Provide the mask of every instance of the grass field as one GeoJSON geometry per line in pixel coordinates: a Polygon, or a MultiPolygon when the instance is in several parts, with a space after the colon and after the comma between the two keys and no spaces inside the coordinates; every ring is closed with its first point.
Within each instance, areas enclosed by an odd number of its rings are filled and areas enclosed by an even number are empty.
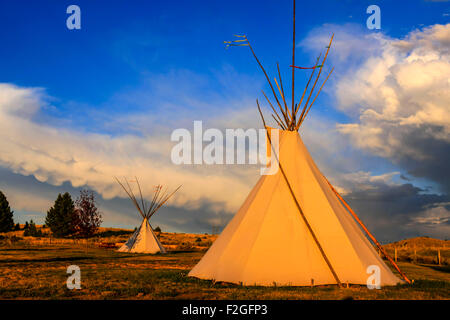
{"type": "MultiPolygon", "coordinates": [[[[176,234],[162,233],[160,237],[163,244],[169,249],[169,253],[165,255],[133,254],[119,253],[113,249],[99,248],[99,241],[112,243],[124,241],[130,233],[109,230],[102,234],[109,237],[98,238],[95,242],[88,242],[69,240],[41,239],[27,238],[0,240],[0,299],[194,299],[450,299],[450,266],[446,264],[440,265],[420,262],[422,258],[416,244],[416,263],[399,261],[400,266],[410,278],[415,280],[414,285],[401,285],[394,287],[386,287],[380,290],[370,290],[363,286],[352,286],[348,288],[340,289],[335,286],[305,287],[250,287],[200,280],[185,276],[203,255],[216,236],[208,235],[176,234]],[[70,290],[66,288],[67,266],[75,264],[81,268],[81,290],[70,290]]],[[[447,259],[447,252],[444,248],[442,255],[447,259]]],[[[432,255],[434,250],[429,249],[432,255]]]]}

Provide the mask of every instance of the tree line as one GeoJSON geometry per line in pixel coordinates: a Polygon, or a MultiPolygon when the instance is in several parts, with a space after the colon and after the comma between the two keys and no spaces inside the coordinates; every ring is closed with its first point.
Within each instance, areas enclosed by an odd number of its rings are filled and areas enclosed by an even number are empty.
{"type": "MultiPolygon", "coordinates": [[[[87,238],[94,235],[102,223],[102,216],[97,206],[94,191],[82,189],[78,197],[73,202],[71,195],[67,192],[63,194],[58,194],[53,206],[47,212],[45,223],[45,227],[49,227],[54,237],[70,237],[87,238]]],[[[16,230],[20,230],[19,224],[14,224],[14,220],[13,216],[14,212],[10,207],[9,203],[5,195],[0,190],[0,232],[7,232],[16,230]]],[[[37,229],[32,219],[29,224],[27,222],[24,229],[24,236],[43,236],[42,231],[37,229]]]]}

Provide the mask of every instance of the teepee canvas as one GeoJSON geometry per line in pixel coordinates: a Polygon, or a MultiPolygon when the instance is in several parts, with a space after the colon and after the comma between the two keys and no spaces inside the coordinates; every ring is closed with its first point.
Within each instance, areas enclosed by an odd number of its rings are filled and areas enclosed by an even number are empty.
{"type": "Polygon", "coordinates": [[[147,218],[144,218],[141,225],[128,240],[126,243],[121,246],[118,250],[120,252],[125,252],[148,253],[156,253],[160,252],[162,253],[166,253],[166,251],[156,236],[147,218]]]}
{"type": "MultiPolygon", "coordinates": [[[[334,284],[336,280],[297,209],[280,169],[275,175],[262,176],[248,196],[240,209],[199,263],[194,268],[189,275],[205,279],[211,279],[247,285],[309,285],[334,284]]],[[[297,132],[291,131],[282,131],[280,139],[280,162],[306,218],[341,283],[366,284],[368,277],[367,268],[372,265],[379,266],[381,285],[393,285],[401,282],[388,268],[334,193],[312,159],[297,132]]]]}
{"type": "MultiPolygon", "coordinates": [[[[292,92],[294,92],[294,69],[311,69],[311,74],[298,103],[294,104],[294,93],[289,108],[285,97],[280,70],[278,66],[278,82],[275,77],[278,95],[246,36],[239,36],[238,40],[227,42],[228,46],[248,46],[257,62],[264,73],[274,96],[274,103],[278,108],[278,113],[264,92],[265,97],[273,112],[272,116],[281,129],[279,136],[279,152],[276,152],[269,133],[267,137],[278,162],[279,170],[274,174],[261,177],[239,210],[197,265],[190,271],[189,276],[205,279],[250,285],[282,285],[303,286],[333,284],[359,284],[366,285],[373,272],[379,277],[379,285],[394,285],[402,281],[389,269],[365,235],[363,231],[401,274],[405,281],[410,282],[399,268],[316,166],[301,138],[298,131],[300,127],[332,71],[330,71],[312,100],[315,88],[324,67],[332,42],[332,37],[320,64],[320,55],[313,67],[295,67],[295,0],[294,3],[294,34],[292,68],[292,92]],[[311,81],[315,74],[315,82],[311,81]]],[[[257,100],[258,109],[262,118],[264,126],[268,129],[259,105],[257,100]]]]}
{"type": "Polygon", "coordinates": [[[127,194],[144,220],[142,221],[140,226],[133,234],[126,243],[121,246],[118,250],[120,252],[147,253],[166,253],[166,251],[158,239],[151,226],[149,220],[168,200],[180,187],[171,193],[170,194],[166,191],[162,191],[162,186],[160,185],[156,186],[156,190],[150,203],[147,203],[143,198],[141,189],[138,181],[136,177],[136,182],[138,186],[140,195],[140,203],[136,198],[130,185],[126,179],[125,184],[121,183],[116,177],[117,181],[127,194]]]}

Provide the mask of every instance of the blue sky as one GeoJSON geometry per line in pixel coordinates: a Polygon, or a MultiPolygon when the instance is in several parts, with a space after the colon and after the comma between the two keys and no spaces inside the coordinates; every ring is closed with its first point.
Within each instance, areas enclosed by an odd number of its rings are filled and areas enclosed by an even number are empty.
{"type": "MultiPolygon", "coordinates": [[[[29,126],[16,144],[48,154],[48,150],[31,137],[37,133],[56,147],[74,143],[74,150],[67,149],[67,158],[77,159],[76,147],[83,150],[83,164],[98,147],[90,144],[92,140],[111,141],[102,147],[96,163],[111,165],[106,159],[119,162],[132,157],[132,163],[142,163],[130,153],[135,152],[154,160],[162,169],[169,165],[163,154],[155,154],[151,148],[167,148],[170,130],[180,126],[188,126],[199,119],[213,126],[260,126],[253,100],[261,97],[260,89],[267,89],[264,78],[247,48],[224,49],[223,40],[233,40],[232,34],[246,34],[269,72],[273,75],[278,60],[287,83],[292,46],[291,1],[109,1],[4,1],[0,3],[0,36],[3,48],[0,52],[0,83],[15,86],[4,90],[23,89],[28,98],[33,100],[32,114],[24,125],[29,126]],[[66,9],[71,3],[81,7],[81,30],[68,30],[66,9]],[[140,138],[153,142],[141,151],[137,141],[135,149],[122,145],[140,138]],[[230,118],[228,123],[221,122],[221,118],[230,118]],[[69,137],[60,142],[57,137],[69,137]]],[[[432,140],[422,152],[437,156],[431,160],[411,161],[411,149],[396,153],[374,144],[367,147],[356,137],[365,133],[352,131],[344,125],[358,124],[363,129],[374,129],[361,116],[364,110],[378,110],[375,102],[365,97],[348,102],[348,95],[359,95],[347,85],[366,69],[377,70],[371,59],[385,58],[401,39],[407,39],[422,55],[424,47],[415,37],[440,41],[440,47],[429,49],[439,53],[438,63],[447,63],[446,32],[432,26],[449,24],[450,1],[321,1],[297,1],[297,65],[311,65],[332,31],[336,33],[336,49],[331,51],[329,63],[337,67],[329,84],[312,112],[303,136],[318,163],[348,194],[358,208],[370,212],[359,192],[370,185],[381,194],[409,185],[418,203],[415,208],[398,207],[398,221],[410,212],[417,223],[411,230],[398,233],[392,228],[387,238],[424,234],[443,236],[446,232],[448,186],[431,167],[447,169],[447,123],[428,121],[426,125],[443,131],[445,137],[432,140]],[[381,8],[381,30],[368,30],[366,8],[375,3],[381,8]],[[426,219],[439,221],[439,230],[419,227],[426,219]],[[366,186],[362,189],[352,189],[351,183],[363,179],[366,186]],[[421,201],[420,194],[431,194],[439,199],[421,201]],[[334,145],[323,142],[331,136],[334,145]],[[389,179],[383,175],[398,172],[389,179]],[[428,208],[436,209],[429,217],[428,208]],[[385,42],[395,44],[386,49],[385,42]]],[[[23,222],[31,216],[41,222],[45,216],[45,203],[51,204],[55,192],[69,191],[75,196],[81,186],[93,188],[98,193],[105,211],[105,226],[134,226],[134,213],[124,213],[127,219],[120,218],[120,211],[130,210],[101,178],[76,180],[53,168],[45,167],[34,155],[22,161],[20,153],[0,160],[0,187],[13,199],[20,199],[20,195],[33,194],[40,205],[13,203],[19,220],[23,222]]],[[[167,230],[207,232],[211,217],[227,221],[235,208],[224,200],[201,195],[205,188],[197,187],[194,204],[179,202],[165,210],[172,220],[154,216],[167,230]],[[184,229],[182,219],[193,217],[184,229]]],[[[408,128],[403,132],[391,131],[402,146],[427,141],[420,135],[430,129],[422,123],[417,133],[408,128]]],[[[244,174],[239,177],[242,196],[236,198],[236,203],[242,202],[257,177],[244,174]]],[[[399,60],[390,67],[393,75],[406,59],[399,50],[393,57],[399,60]]],[[[218,174],[225,184],[236,174],[225,168],[218,174]]],[[[296,72],[297,89],[303,86],[306,75],[296,72]]],[[[365,218],[382,231],[382,223],[378,226],[373,212],[365,218]]],[[[362,88],[369,94],[378,95],[374,88],[362,88]]],[[[201,182],[202,171],[193,170],[201,182]]],[[[149,160],[148,167],[156,166],[149,160]]],[[[168,178],[168,184],[177,182],[168,178]]],[[[397,206],[387,202],[389,208],[397,206]]],[[[394,128],[383,127],[388,132],[394,128]]]]}
{"type": "MultiPolygon", "coordinates": [[[[258,74],[250,55],[242,50],[225,50],[221,41],[231,39],[233,34],[245,33],[252,41],[262,60],[268,62],[279,61],[282,66],[289,63],[291,43],[291,1],[174,1],[169,5],[163,1],[76,1],[82,12],[82,29],[73,32],[65,27],[66,9],[71,1],[5,1],[0,4],[1,36],[4,49],[0,53],[1,81],[12,82],[18,85],[44,87],[50,95],[58,97],[62,102],[75,100],[79,102],[98,105],[122,89],[138,85],[147,72],[164,73],[177,68],[187,69],[201,73],[208,73],[224,64],[231,64],[241,73],[258,74]]],[[[450,8],[447,2],[407,1],[380,1],[382,16],[382,32],[395,37],[399,37],[420,26],[446,22],[449,18],[442,15],[450,8]]],[[[302,39],[313,29],[325,23],[339,24],[352,23],[364,25],[368,15],[365,10],[372,1],[299,1],[297,8],[297,39],[302,39]]],[[[298,50],[298,61],[312,61],[311,55],[298,50]]]]}

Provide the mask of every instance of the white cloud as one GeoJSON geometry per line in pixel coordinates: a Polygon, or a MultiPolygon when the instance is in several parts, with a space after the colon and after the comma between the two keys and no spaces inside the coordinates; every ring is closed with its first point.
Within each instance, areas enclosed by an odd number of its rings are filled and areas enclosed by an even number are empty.
{"type": "Polygon", "coordinates": [[[343,195],[348,194],[355,190],[362,191],[375,190],[380,187],[399,186],[400,184],[392,179],[398,176],[401,172],[391,172],[379,175],[375,175],[371,172],[367,171],[356,171],[358,172],[344,173],[336,173],[336,180],[338,184],[339,192],[343,195]]]}
{"type": "Polygon", "coordinates": [[[379,33],[370,33],[352,25],[342,26],[325,26],[313,33],[303,42],[305,46],[313,48],[324,42],[331,29],[335,31],[335,43],[330,58],[331,64],[336,64],[334,87],[338,108],[350,118],[350,122],[337,125],[338,131],[349,138],[354,146],[377,156],[383,157],[404,168],[417,177],[428,178],[441,184],[445,190],[449,187],[448,165],[450,154],[450,24],[445,25],[435,25],[412,31],[402,39],[395,39],[379,33]]]}
{"type": "Polygon", "coordinates": [[[450,212],[448,204],[440,204],[438,203],[433,206],[428,208],[416,216],[411,218],[407,224],[408,227],[415,229],[422,234],[432,234],[436,237],[447,239],[450,233],[450,212]]]}
{"type": "Polygon", "coordinates": [[[448,210],[443,206],[438,206],[426,210],[423,214],[422,216],[415,217],[411,219],[413,222],[418,224],[425,225],[430,226],[428,227],[433,227],[445,224],[450,224],[450,210],[448,210]]]}
{"type": "Polygon", "coordinates": [[[443,130],[428,132],[434,138],[450,142],[450,110],[449,106],[450,96],[450,57],[449,53],[450,37],[450,24],[444,26],[436,25],[420,31],[411,32],[404,40],[389,39],[385,37],[377,41],[382,50],[381,54],[371,55],[359,69],[351,71],[340,79],[336,86],[338,102],[338,107],[345,112],[352,113],[356,111],[360,114],[359,123],[343,124],[338,126],[342,133],[348,134],[359,147],[370,150],[379,155],[389,157],[400,151],[412,156],[421,157],[428,156],[412,146],[402,145],[398,135],[403,127],[425,131],[425,126],[437,126],[443,130]]]}
{"type": "MultiPolygon", "coordinates": [[[[60,185],[67,180],[75,187],[88,185],[107,199],[117,196],[124,196],[123,192],[114,180],[114,176],[139,177],[147,187],[146,192],[151,193],[151,186],[159,183],[173,187],[183,183],[182,188],[173,200],[173,204],[180,207],[195,208],[201,205],[204,200],[216,204],[217,208],[233,211],[237,209],[251,187],[251,168],[239,168],[203,166],[176,166],[170,162],[170,151],[174,144],[170,140],[170,131],[144,135],[130,135],[114,136],[82,132],[71,129],[56,128],[46,124],[34,122],[33,118],[47,102],[42,89],[22,88],[8,84],[0,84],[0,151],[0,165],[23,175],[33,175],[37,180],[54,185],[60,185]],[[230,169],[234,174],[229,175],[230,169]]],[[[43,204],[37,200],[36,205],[21,204],[22,210],[42,210],[43,204]]],[[[222,122],[220,115],[217,122],[222,122]]],[[[153,123],[147,123],[150,127],[153,123]]]]}
{"type": "MultiPolygon", "coordinates": [[[[224,90],[204,90],[208,81],[188,71],[179,71],[162,76],[153,75],[138,88],[117,94],[99,107],[82,105],[80,109],[87,110],[71,116],[71,123],[52,116],[41,110],[57,110],[48,102],[54,100],[39,88],[24,88],[8,84],[0,84],[0,122],[6,124],[0,128],[0,149],[8,151],[0,154],[0,165],[20,175],[30,175],[47,185],[59,186],[66,181],[75,187],[88,186],[103,196],[101,209],[104,213],[106,225],[117,224],[131,225],[135,215],[129,216],[129,207],[114,208],[118,204],[107,199],[126,196],[114,180],[113,176],[139,177],[147,193],[154,184],[161,183],[173,187],[183,183],[182,188],[170,204],[186,211],[175,210],[159,220],[166,227],[171,225],[172,230],[181,230],[182,224],[177,219],[193,221],[198,225],[208,224],[224,218],[222,214],[235,212],[242,203],[259,176],[259,166],[177,166],[170,163],[170,154],[173,144],[169,139],[171,130],[178,127],[192,128],[192,120],[203,120],[205,128],[241,128],[262,127],[254,102],[254,96],[248,97],[241,92],[261,92],[259,82],[226,70],[216,75],[224,90]],[[193,209],[200,213],[196,216],[186,217],[186,212],[193,209]],[[86,131],[92,127],[98,132],[108,132],[112,134],[99,134],[86,131]],[[86,117],[90,123],[84,124],[86,117]]],[[[302,136],[321,167],[326,174],[335,172],[335,164],[347,166],[352,162],[341,157],[342,141],[335,131],[333,121],[323,121],[312,114],[302,130],[302,136]],[[328,161],[331,157],[335,158],[333,164],[328,161]]],[[[0,181],[0,186],[11,194],[12,203],[16,211],[32,211],[44,214],[53,203],[56,192],[69,191],[75,196],[77,192],[73,188],[52,189],[43,195],[38,187],[28,191],[25,181],[13,188],[7,181],[0,181]]],[[[71,102],[71,110],[77,109],[77,102],[71,102]]]]}
{"type": "MultiPolygon", "coordinates": [[[[333,31],[335,36],[327,64],[336,66],[331,83],[337,102],[335,107],[347,116],[346,123],[337,124],[336,128],[343,139],[351,142],[351,149],[358,149],[368,156],[371,164],[364,166],[365,159],[357,156],[361,163],[354,162],[347,166],[341,165],[329,179],[343,193],[358,212],[363,215],[363,220],[384,236],[388,235],[393,239],[400,234],[410,237],[420,234],[446,238],[450,229],[448,222],[448,207],[438,201],[447,201],[450,188],[450,52],[450,25],[435,25],[411,32],[404,39],[395,39],[378,32],[374,33],[350,24],[345,26],[325,25],[311,32],[301,45],[313,52],[323,49],[333,31]],[[400,172],[415,178],[405,183],[400,172]],[[399,169],[387,169],[388,173],[374,174],[384,168],[393,168],[399,169]],[[379,158],[381,157],[389,161],[391,165],[379,158]],[[414,187],[416,183],[422,187],[414,187]]],[[[355,155],[348,155],[342,159],[352,159],[355,155]]],[[[343,146],[342,140],[333,136],[343,146]]]]}

